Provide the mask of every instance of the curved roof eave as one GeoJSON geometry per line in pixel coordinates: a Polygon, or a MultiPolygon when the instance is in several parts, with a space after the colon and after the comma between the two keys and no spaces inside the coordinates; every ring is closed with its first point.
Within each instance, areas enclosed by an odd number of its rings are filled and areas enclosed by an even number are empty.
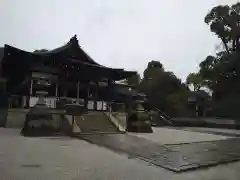
{"type": "Polygon", "coordinates": [[[67,55],[66,56],[66,59],[70,59],[75,62],[77,63],[81,63],[88,66],[93,66],[106,69],[111,71],[115,71],[115,75],[119,78],[115,78],[119,80],[127,78],[132,76],[136,74],[136,72],[134,71],[126,71],[123,69],[118,69],[112,68],[105,66],[101,65],[93,60],[79,45],[76,35],[75,36],[71,38],[69,42],[64,45],[60,47],[49,51],[39,52],[30,52],[23,50],[17,48],[9,45],[5,45],[4,51],[10,52],[11,53],[15,52],[17,53],[24,54],[29,57],[30,56],[50,56],[58,54],[58,53],[67,55]]]}
{"type": "Polygon", "coordinates": [[[80,46],[78,42],[77,36],[76,35],[72,37],[69,42],[62,46],[54,49],[52,50],[41,52],[33,52],[33,54],[40,55],[46,55],[44,56],[54,55],[60,53],[64,53],[68,55],[72,55],[75,56],[72,58],[77,59],[82,59],[84,56],[86,61],[92,64],[100,65],[100,64],[93,60],[80,46]],[[77,53],[75,54],[71,54],[74,50],[77,53]],[[70,51],[70,54],[69,53],[70,51]]]}
{"type": "Polygon", "coordinates": [[[10,48],[15,51],[16,51],[29,54],[29,55],[40,56],[53,56],[59,54],[65,54],[65,55],[70,57],[73,56],[72,58],[78,60],[82,59],[80,60],[87,62],[91,64],[103,66],[93,60],[83,49],[79,46],[78,41],[76,36],[75,36],[71,38],[69,42],[62,46],[48,51],[43,51],[31,52],[20,49],[6,44],[5,47],[10,48]]]}

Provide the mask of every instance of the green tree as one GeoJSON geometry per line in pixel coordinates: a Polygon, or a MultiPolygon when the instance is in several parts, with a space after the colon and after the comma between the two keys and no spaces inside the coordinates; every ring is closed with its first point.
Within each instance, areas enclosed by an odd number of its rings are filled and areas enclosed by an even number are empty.
{"type": "Polygon", "coordinates": [[[179,115],[181,110],[178,108],[185,108],[187,97],[188,89],[174,74],[174,73],[167,71],[165,71],[163,66],[160,62],[156,61],[152,61],[150,62],[149,62],[147,67],[144,72],[144,76],[139,86],[139,89],[143,92],[147,94],[148,96],[149,103],[152,108],[158,108],[166,112],[170,115],[172,116],[179,115]]]}
{"type": "Polygon", "coordinates": [[[206,15],[205,19],[205,23],[209,24],[210,26],[211,31],[213,32],[220,38],[224,45],[226,51],[229,55],[232,51],[236,51],[239,47],[240,29],[240,3],[237,3],[231,6],[226,5],[224,6],[220,5],[215,7],[206,15]]]}
{"type": "Polygon", "coordinates": [[[136,75],[129,77],[131,78],[126,79],[126,83],[129,85],[134,86],[140,85],[139,84],[141,80],[140,75],[137,73],[136,75]]]}
{"type": "Polygon", "coordinates": [[[164,71],[163,66],[159,61],[150,61],[148,64],[148,65],[144,72],[144,78],[145,80],[149,79],[154,78],[155,75],[157,75],[163,71],[164,71]]]}
{"type": "Polygon", "coordinates": [[[203,80],[200,74],[198,73],[190,73],[187,78],[186,80],[186,84],[190,86],[193,86],[193,91],[199,91],[202,86],[203,88],[203,80]]]}
{"type": "Polygon", "coordinates": [[[199,65],[200,69],[198,73],[202,78],[204,86],[206,86],[211,90],[212,94],[213,111],[215,116],[234,117],[240,117],[240,113],[236,108],[240,101],[240,94],[239,96],[240,86],[239,84],[240,80],[240,43],[239,45],[240,37],[240,3],[237,3],[230,6],[229,5],[223,6],[219,5],[211,9],[205,18],[205,22],[209,25],[211,31],[217,35],[221,40],[225,47],[223,51],[217,53],[216,56],[209,56],[203,61],[199,65]]]}

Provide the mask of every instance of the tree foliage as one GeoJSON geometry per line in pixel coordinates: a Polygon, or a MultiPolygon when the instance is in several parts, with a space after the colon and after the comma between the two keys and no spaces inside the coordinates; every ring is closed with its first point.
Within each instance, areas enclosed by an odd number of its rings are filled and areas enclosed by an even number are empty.
{"type": "Polygon", "coordinates": [[[200,69],[198,73],[194,74],[190,74],[188,78],[188,83],[197,84],[198,80],[202,79],[202,85],[208,88],[212,93],[213,114],[216,116],[225,117],[229,117],[240,118],[240,112],[236,107],[240,105],[240,60],[240,43],[239,45],[240,37],[240,3],[237,3],[230,6],[229,5],[223,6],[219,5],[211,9],[205,18],[205,22],[209,25],[211,32],[215,33],[222,42],[225,48],[223,51],[217,52],[215,56],[207,56],[199,65],[200,69]],[[200,79],[196,78],[196,74],[200,79]]]}
{"type": "Polygon", "coordinates": [[[163,65],[158,61],[152,61],[150,62],[149,62],[147,67],[144,72],[144,76],[139,86],[140,90],[148,95],[149,103],[152,108],[158,108],[173,116],[180,115],[185,111],[179,110],[185,108],[188,94],[188,89],[174,74],[174,73],[167,71],[165,71],[163,65]]]}
{"type": "Polygon", "coordinates": [[[126,78],[126,82],[128,85],[135,86],[139,85],[139,84],[141,80],[141,78],[139,74],[137,73],[136,75],[132,76],[127,79],[126,78]]]}
{"type": "Polygon", "coordinates": [[[171,72],[165,71],[163,65],[158,61],[153,61],[149,62],[147,67],[144,72],[144,77],[139,85],[139,89],[147,94],[149,98],[149,101],[152,107],[157,107],[170,114],[180,116],[189,112],[186,106],[188,98],[193,96],[197,98],[202,107],[212,107],[212,112],[214,116],[240,118],[240,111],[236,108],[240,106],[240,28],[240,3],[237,3],[230,6],[226,5],[224,6],[220,5],[213,8],[208,12],[204,19],[205,23],[209,25],[211,31],[222,41],[224,48],[222,51],[218,51],[215,56],[207,56],[199,65],[199,71],[196,73],[190,73],[186,80],[186,85],[179,79],[171,72]],[[188,90],[187,85],[194,88],[192,93],[188,90]],[[202,90],[203,87],[209,89],[209,94],[202,90]]]}
{"type": "Polygon", "coordinates": [[[229,54],[239,49],[240,28],[240,3],[237,3],[231,6],[226,5],[224,6],[220,5],[215,7],[206,15],[205,19],[205,23],[209,24],[211,31],[213,32],[220,38],[224,45],[226,52],[229,54]]]}
{"type": "Polygon", "coordinates": [[[193,90],[195,91],[199,91],[200,89],[203,85],[203,81],[202,76],[198,73],[190,73],[187,78],[186,80],[186,84],[190,86],[192,85],[193,86],[193,90]]]}

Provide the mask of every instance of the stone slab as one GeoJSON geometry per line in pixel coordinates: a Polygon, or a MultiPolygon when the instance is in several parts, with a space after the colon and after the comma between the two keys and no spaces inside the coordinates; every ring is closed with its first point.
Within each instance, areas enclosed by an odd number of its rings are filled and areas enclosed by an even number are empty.
{"type": "Polygon", "coordinates": [[[87,141],[107,148],[117,152],[124,153],[149,162],[156,165],[176,172],[180,172],[219,164],[229,162],[235,161],[240,159],[240,139],[236,138],[216,141],[208,142],[194,143],[174,145],[162,145],[158,144],[146,139],[126,134],[104,134],[100,135],[94,134],[92,135],[79,135],[78,137],[87,141]]]}
{"type": "Polygon", "coordinates": [[[121,180],[157,180],[161,179],[165,180],[220,180],[240,180],[240,175],[239,171],[240,167],[240,162],[231,163],[203,169],[181,173],[175,173],[135,158],[131,158],[125,154],[116,153],[106,148],[100,147],[82,140],[65,137],[46,137],[30,138],[20,136],[20,129],[14,129],[0,128],[0,174],[1,180],[64,180],[68,179],[75,180],[80,179],[86,180],[90,179],[107,180],[112,180],[116,179],[121,180]]]}

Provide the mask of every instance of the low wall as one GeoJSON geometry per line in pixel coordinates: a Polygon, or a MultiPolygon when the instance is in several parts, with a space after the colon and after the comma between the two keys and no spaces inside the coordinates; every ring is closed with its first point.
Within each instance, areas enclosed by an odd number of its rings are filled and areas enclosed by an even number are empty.
{"type": "Polygon", "coordinates": [[[107,112],[105,113],[112,122],[118,129],[119,131],[124,132],[126,131],[126,126],[124,126],[118,121],[121,121],[112,114],[112,113],[107,112]]]}
{"type": "Polygon", "coordinates": [[[124,129],[126,130],[127,124],[127,114],[124,112],[112,112],[112,114],[118,121],[118,122],[123,128],[124,129]]]}
{"type": "MultiPolygon", "coordinates": [[[[45,97],[44,100],[47,106],[47,107],[52,108],[56,108],[57,97],[45,97]]],[[[106,110],[107,108],[107,103],[103,101],[97,101],[97,110],[102,110],[100,109],[106,110]]],[[[31,107],[35,106],[39,98],[40,97],[31,96],[30,99],[30,107],[31,107]]],[[[87,106],[89,110],[93,110],[94,108],[94,101],[90,100],[89,101],[87,106]]],[[[70,98],[62,97],[65,99],[69,100],[73,102],[78,100],[77,98],[70,98]]],[[[23,97],[24,101],[23,99],[24,105],[23,103],[22,107],[25,107],[26,103],[25,105],[25,99],[26,97],[25,96],[23,97]]],[[[79,101],[85,102],[84,101],[84,99],[79,99],[79,101]]],[[[62,98],[60,97],[59,97],[57,98],[62,98]]]]}
{"type": "Polygon", "coordinates": [[[225,119],[209,118],[172,118],[171,120],[173,124],[173,126],[177,126],[192,127],[202,127],[217,128],[234,129],[240,129],[240,122],[234,121],[236,120],[227,119],[223,120],[225,119]]]}

